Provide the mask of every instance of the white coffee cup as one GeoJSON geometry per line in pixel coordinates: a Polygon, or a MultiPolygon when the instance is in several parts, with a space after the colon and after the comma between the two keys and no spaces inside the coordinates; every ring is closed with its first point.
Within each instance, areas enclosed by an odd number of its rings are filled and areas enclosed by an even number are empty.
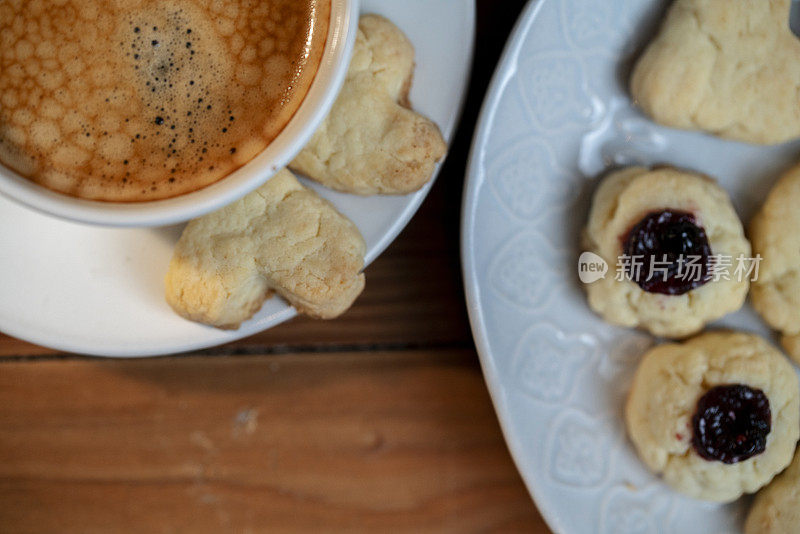
{"type": "Polygon", "coordinates": [[[77,198],[50,190],[31,181],[0,164],[0,193],[31,208],[44,213],[73,221],[106,226],[127,227],[163,226],[186,221],[218,209],[242,197],[261,185],[292,160],[307,142],[330,110],[340,90],[348,68],[358,27],[359,0],[331,0],[330,26],[325,49],[319,68],[304,100],[286,127],[262,152],[247,164],[215,183],[202,189],[169,199],[128,203],[95,201],[77,198]]]}

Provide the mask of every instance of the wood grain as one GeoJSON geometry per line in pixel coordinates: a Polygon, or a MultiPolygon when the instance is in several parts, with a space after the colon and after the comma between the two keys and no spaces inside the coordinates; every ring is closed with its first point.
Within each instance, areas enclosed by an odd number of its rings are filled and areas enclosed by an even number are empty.
{"type": "Polygon", "coordinates": [[[248,357],[187,357],[155,360],[115,361],[70,360],[7,362],[0,365],[0,528],[4,532],[248,532],[370,529],[412,532],[544,531],[508,455],[472,351],[442,350],[248,357]]]}

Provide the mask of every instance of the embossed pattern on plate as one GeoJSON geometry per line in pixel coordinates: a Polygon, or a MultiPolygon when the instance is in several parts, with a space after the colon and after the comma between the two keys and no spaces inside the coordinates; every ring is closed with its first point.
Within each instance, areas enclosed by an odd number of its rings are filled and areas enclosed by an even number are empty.
{"type": "MultiPolygon", "coordinates": [[[[671,163],[715,176],[730,193],[741,216],[748,221],[781,171],[799,156],[800,142],[766,148],[727,142],[697,133],[669,130],[653,123],[632,105],[626,87],[632,61],[663,15],[667,0],[534,0],[528,5],[508,45],[486,100],[473,146],[464,201],[462,249],[469,312],[485,375],[510,449],[527,484],[552,528],[560,533],[650,534],[740,531],[746,502],[724,506],[697,502],[677,495],[644,469],[627,440],[621,415],[624,399],[640,356],[655,341],[642,333],[608,326],[589,311],[577,275],[580,235],[598,176],[612,165],[671,163]]],[[[717,324],[771,335],[749,307],[717,324]]]]}

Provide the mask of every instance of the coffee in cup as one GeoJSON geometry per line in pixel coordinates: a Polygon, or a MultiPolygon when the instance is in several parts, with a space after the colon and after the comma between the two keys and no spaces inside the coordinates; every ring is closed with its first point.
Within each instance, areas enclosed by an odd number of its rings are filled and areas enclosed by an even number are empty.
{"type": "Polygon", "coordinates": [[[327,38],[330,16],[330,0],[11,0],[0,4],[0,162],[23,176],[50,189],[79,198],[118,202],[140,202],[169,198],[195,191],[223,178],[255,157],[281,132],[302,103],[319,66],[327,38]]]}

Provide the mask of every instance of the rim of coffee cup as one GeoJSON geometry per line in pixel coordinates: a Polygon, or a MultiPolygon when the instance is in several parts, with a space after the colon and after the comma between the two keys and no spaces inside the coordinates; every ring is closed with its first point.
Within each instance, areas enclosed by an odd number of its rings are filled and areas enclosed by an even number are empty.
{"type": "Polygon", "coordinates": [[[331,13],[329,31],[322,59],[314,79],[301,105],[279,135],[254,159],[217,182],[199,190],[168,199],[140,202],[107,202],[82,199],[53,191],[35,183],[0,164],[0,194],[42,213],[75,222],[114,227],[146,227],[163,226],[185,222],[223,207],[261,186],[279,170],[287,165],[306,144],[330,110],[341,89],[350,61],[357,33],[359,14],[359,0],[331,0],[331,13]]]}

